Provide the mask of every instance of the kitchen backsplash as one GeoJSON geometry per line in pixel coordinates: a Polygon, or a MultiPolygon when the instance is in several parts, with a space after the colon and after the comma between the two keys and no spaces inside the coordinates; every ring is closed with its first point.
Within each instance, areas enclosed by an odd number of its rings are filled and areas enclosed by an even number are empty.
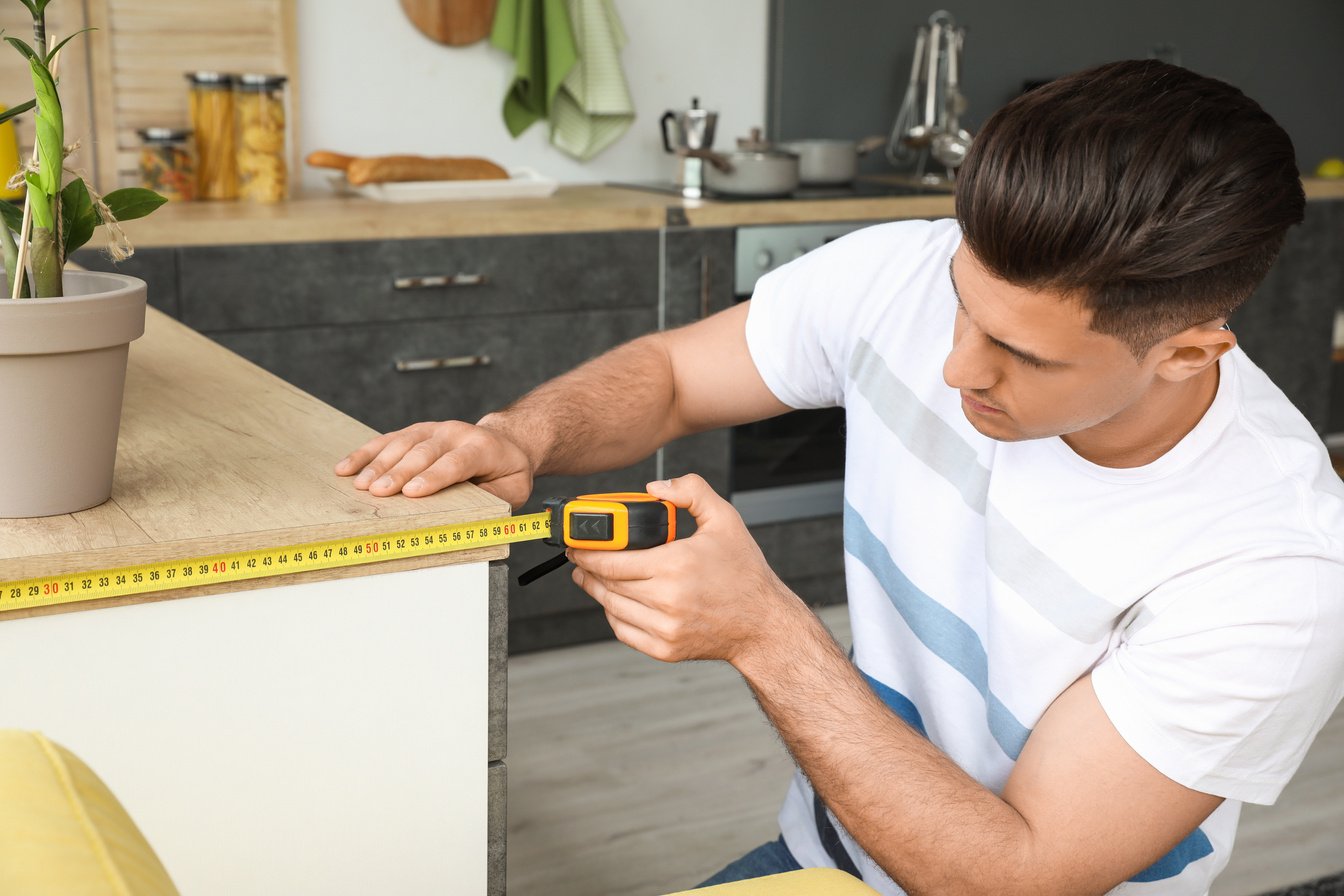
{"type": "MultiPolygon", "coordinates": [[[[1325,156],[1344,156],[1344,119],[1335,109],[1344,74],[1344,4],[1336,0],[1288,0],[1279,4],[1253,0],[1131,0],[1125,3],[1080,3],[1075,0],[948,0],[923,4],[886,0],[771,0],[771,38],[768,127],[771,136],[782,138],[836,137],[854,139],[891,130],[908,80],[916,28],[938,8],[947,8],[966,29],[961,86],[970,103],[963,120],[974,132],[983,119],[1022,90],[1024,82],[1047,79],[1109,60],[1176,54],[1181,65],[1233,83],[1262,104],[1288,131],[1297,146],[1300,167],[1308,174],[1325,156]]],[[[871,169],[892,170],[879,153],[867,160],[871,169]]]]}

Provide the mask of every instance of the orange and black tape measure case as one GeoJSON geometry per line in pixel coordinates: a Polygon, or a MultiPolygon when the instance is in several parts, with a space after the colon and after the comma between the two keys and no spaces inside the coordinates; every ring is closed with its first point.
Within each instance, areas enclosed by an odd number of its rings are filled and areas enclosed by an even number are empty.
{"type": "Polygon", "coordinates": [[[619,492],[584,495],[574,498],[563,497],[547,499],[543,505],[551,515],[551,534],[543,541],[554,546],[598,550],[622,550],[650,548],[673,541],[676,536],[676,508],[670,502],[658,499],[646,493],[632,492],[619,492]]]}

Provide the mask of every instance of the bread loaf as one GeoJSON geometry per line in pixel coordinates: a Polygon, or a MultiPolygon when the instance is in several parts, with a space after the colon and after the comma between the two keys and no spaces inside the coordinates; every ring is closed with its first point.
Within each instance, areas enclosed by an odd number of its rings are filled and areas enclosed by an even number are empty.
{"type": "Polygon", "coordinates": [[[356,157],[345,169],[348,182],[356,186],[373,183],[392,182],[507,179],[509,175],[503,168],[486,159],[474,157],[429,157],[410,155],[388,155],[390,156],[356,157]]]}
{"type": "Polygon", "coordinates": [[[307,164],[314,167],[331,168],[343,171],[347,170],[350,164],[357,157],[324,150],[318,150],[310,153],[306,158],[307,164]]]}

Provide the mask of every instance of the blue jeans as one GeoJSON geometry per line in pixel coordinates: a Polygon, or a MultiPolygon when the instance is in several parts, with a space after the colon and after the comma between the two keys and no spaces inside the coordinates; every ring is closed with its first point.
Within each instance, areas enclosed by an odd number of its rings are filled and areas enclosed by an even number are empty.
{"type": "Polygon", "coordinates": [[[724,883],[761,877],[802,869],[785,844],[782,835],[780,838],[762,845],[736,860],[702,883],[697,888],[706,887],[724,883]]]}

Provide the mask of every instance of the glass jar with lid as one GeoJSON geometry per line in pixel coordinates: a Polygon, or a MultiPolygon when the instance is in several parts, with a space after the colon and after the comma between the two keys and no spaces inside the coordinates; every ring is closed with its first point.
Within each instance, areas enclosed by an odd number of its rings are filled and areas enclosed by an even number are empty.
{"type": "Polygon", "coordinates": [[[237,173],[235,156],[234,75],[210,71],[200,71],[187,74],[190,85],[189,103],[191,122],[195,134],[197,197],[204,199],[233,199],[237,197],[237,173]]]}
{"type": "Polygon", "coordinates": [[[242,198],[262,202],[273,202],[285,199],[288,191],[286,152],[286,120],[283,91],[286,76],[248,73],[238,76],[235,93],[236,129],[236,163],[239,179],[239,194],[242,198]]]}
{"type": "Polygon", "coordinates": [[[188,143],[192,131],[188,129],[163,127],[149,127],[137,131],[142,141],[139,159],[140,186],[156,191],[169,200],[191,200],[196,196],[195,165],[188,143]]]}

